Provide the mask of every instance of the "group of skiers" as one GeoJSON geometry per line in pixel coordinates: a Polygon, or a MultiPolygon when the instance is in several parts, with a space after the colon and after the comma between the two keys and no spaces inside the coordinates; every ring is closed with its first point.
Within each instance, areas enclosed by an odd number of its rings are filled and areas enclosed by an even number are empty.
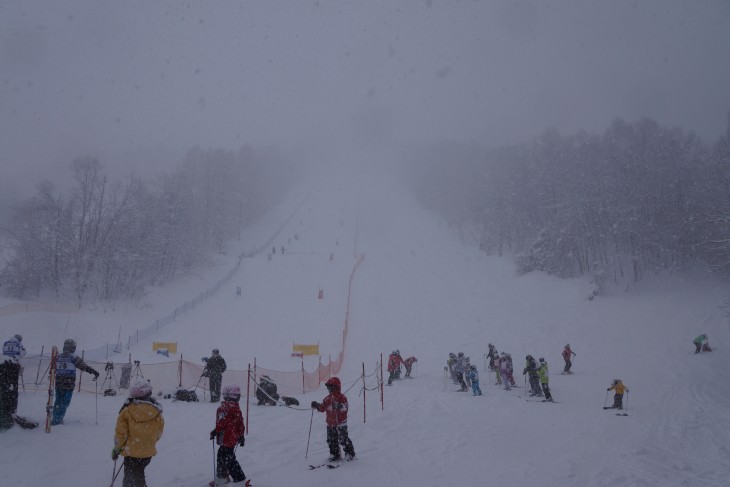
{"type": "Polygon", "coordinates": [[[388,385],[392,385],[393,380],[399,380],[401,372],[401,364],[406,368],[405,378],[411,378],[412,366],[417,362],[417,358],[413,356],[408,357],[407,359],[403,359],[399,350],[395,350],[389,355],[387,369],[389,374],[388,385]]]}
{"type": "MultiPolygon", "coordinates": [[[[529,381],[530,385],[529,396],[544,397],[548,401],[553,401],[549,386],[549,371],[547,362],[542,356],[536,361],[532,355],[527,355],[523,373],[529,381]]],[[[488,364],[488,368],[495,373],[496,379],[495,385],[503,385],[505,390],[509,390],[516,385],[511,354],[504,352],[499,353],[494,345],[489,343],[487,356],[488,364]]]]}

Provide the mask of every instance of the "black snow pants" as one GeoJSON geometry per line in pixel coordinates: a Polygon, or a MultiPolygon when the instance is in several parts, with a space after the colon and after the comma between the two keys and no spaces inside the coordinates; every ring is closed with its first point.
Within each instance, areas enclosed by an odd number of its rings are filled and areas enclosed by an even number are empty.
{"type": "Polygon", "coordinates": [[[144,458],[124,457],[123,465],[124,467],[124,476],[122,484],[123,487],[146,487],[145,472],[146,466],[150,463],[151,459],[150,457],[144,458]]]}
{"type": "Polygon", "coordinates": [[[220,446],[217,453],[217,458],[216,475],[220,478],[226,478],[229,474],[233,482],[240,482],[246,479],[246,477],[235,455],[235,447],[230,447],[220,446]]]}
{"type": "Polygon", "coordinates": [[[327,442],[331,456],[340,457],[340,451],[339,446],[342,446],[345,454],[355,456],[354,446],[348,435],[348,428],[345,424],[340,426],[327,426],[327,442]]]}

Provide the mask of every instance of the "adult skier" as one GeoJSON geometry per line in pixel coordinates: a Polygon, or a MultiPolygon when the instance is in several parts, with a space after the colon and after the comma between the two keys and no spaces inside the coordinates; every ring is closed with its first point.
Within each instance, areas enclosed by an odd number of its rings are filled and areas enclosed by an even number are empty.
{"type": "Polygon", "coordinates": [[[570,370],[572,366],[572,356],[576,355],[571,349],[570,344],[566,344],[562,353],[563,358],[565,363],[563,374],[573,374],[570,370]]]}
{"type": "Polygon", "coordinates": [[[216,426],[210,433],[210,440],[216,439],[218,444],[216,476],[215,482],[210,484],[215,486],[227,484],[229,474],[233,484],[239,483],[246,486],[250,486],[250,481],[246,481],[246,477],[235,455],[235,449],[236,445],[243,447],[245,443],[245,428],[239,402],[241,395],[240,387],[236,385],[223,387],[223,400],[216,412],[216,426]]]}
{"type": "Polygon", "coordinates": [[[545,360],[542,356],[539,360],[539,364],[537,371],[539,378],[545,397],[546,401],[553,401],[551,393],[549,387],[549,376],[548,365],[545,360]]]}
{"type": "Polygon", "coordinates": [[[454,384],[458,384],[458,381],[456,375],[455,367],[457,360],[457,356],[453,353],[449,353],[449,357],[447,360],[447,364],[449,372],[449,374],[454,384]]]}
{"type": "Polygon", "coordinates": [[[58,355],[56,365],[55,388],[55,400],[53,408],[51,425],[57,425],[62,424],[67,409],[70,404],[75,386],[76,380],[76,368],[94,375],[94,382],[98,379],[99,374],[96,370],[89,366],[79,357],[75,355],[76,347],[76,342],[72,339],[66,339],[63,345],[63,349],[62,353],[58,355]]]}
{"type": "Polygon", "coordinates": [[[25,348],[21,344],[22,336],[16,335],[3,343],[2,357],[0,357],[0,431],[6,430],[14,425],[13,414],[17,412],[18,398],[19,379],[21,367],[21,360],[26,354],[25,348]]]}
{"type": "Polygon", "coordinates": [[[355,452],[353,444],[349,437],[347,423],[348,401],[346,396],[341,393],[341,381],[336,377],[332,377],[326,381],[325,385],[329,393],[320,403],[312,400],[311,408],[326,413],[327,435],[327,442],[330,453],[329,462],[338,461],[341,459],[340,450],[340,445],[342,446],[345,454],[345,460],[352,460],[355,456],[355,452]]]}
{"type": "Polygon", "coordinates": [[[536,396],[541,397],[543,396],[542,392],[540,388],[539,377],[537,373],[537,366],[535,360],[531,355],[526,355],[526,366],[523,370],[523,375],[528,374],[531,390],[529,394],[532,396],[536,396]]]}
{"type": "Polygon", "coordinates": [[[209,385],[211,398],[211,402],[216,402],[220,401],[221,386],[223,373],[226,371],[227,366],[225,361],[220,354],[218,349],[212,349],[212,356],[208,359],[206,367],[206,373],[209,380],[209,385]]]}
{"type": "Polygon", "coordinates": [[[412,368],[414,363],[418,361],[416,357],[415,356],[411,356],[409,357],[403,361],[403,363],[406,369],[405,377],[410,379],[412,368]]]}

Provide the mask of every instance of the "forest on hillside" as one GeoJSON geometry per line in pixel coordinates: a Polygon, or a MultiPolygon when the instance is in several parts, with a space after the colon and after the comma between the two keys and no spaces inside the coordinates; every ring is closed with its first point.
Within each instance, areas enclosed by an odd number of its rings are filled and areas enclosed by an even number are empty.
{"type": "Polygon", "coordinates": [[[98,158],[85,157],[74,160],[71,166],[73,181],[69,188],[60,190],[49,180],[38,182],[35,194],[12,209],[9,223],[1,229],[5,244],[4,263],[0,264],[0,292],[17,299],[34,299],[46,297],[82,304],[99,300],[134,299],[143,296],[145,287],[158,285],[204,262],[213,254],[223,252],[226,242],[240,237],[248,225],[262,215],[287,192],[293,174],[281,156],[272,152],[257,153],[251,147],[245,146],[236,152],[217,149],[192,149],[174,170],[149,180],[133,175],[124,180],[110,180],[98,158]]]}
{"type": "Polygon", "coordinates": [[[463,235],[475,235],[481,248],[489,254],[512,254],[520,273],[539,271],[562,277],[589,276],[595,284],[596,293],[609,282],[638,281],[648,273],[685,270],[702,266],[722,273],[730,270],[730,114],[727,130],[716,142],[709,144],[681,128],[667,128],[648,118],[630,123],[617,118],[603,134],[594,135],[583,132],[565,135],[551,128],[530,143],[488,150],[465,144],[439,144],[419,157],[417,165],[409,167],[406,177],[423,205],[438,213],[463,235]]]}

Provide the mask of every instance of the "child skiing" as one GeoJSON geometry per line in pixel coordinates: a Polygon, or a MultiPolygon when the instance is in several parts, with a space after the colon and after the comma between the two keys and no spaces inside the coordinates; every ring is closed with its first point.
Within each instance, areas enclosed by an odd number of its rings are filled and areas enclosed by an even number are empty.
{"type": "Polygon", "coordinates": [[[624,385],[620,379],[614,379],[611,387],[607,388],[607,391],[615,390],[614,401],[613,406],[609,407],[604,407],[604,409],[616,409],[623,410],[623,398],[624,392],[628,393],[629,392],[628,388],[624,385]]]}
{"type": "Polygon", "coordinates": [[[510,375],[509,370],[509,366],[506,353],[502,352],[500,356],[499,364],[500,370],[499,369],[501,381],[504,386],[504,390],[511,390],[510,382],[509,377],[510,375]]]}
{"type": "Polygon", "coordinates": [[[164,426],[164,420],[162,416],[162,408],[152,397],[152,388],[149,382],[142,378],[136,378],[130,388],[129,397],[123,405],[119,413],[116,424],[112,458],[115,462],[120,454],[124,457],[124,470],[123,487],[146,487],[145,474],[145,468],[157,452],[155,447],[163,432],[164,426]]]}
{"type": "Polygon", "coordinates": [[[538,366],[537,371],[544,394],[547,401],[553,401],[549,387],[549,377],[548,366],[544,358],[540,357],[539,360],[540,365],[538,366]]]}
{"type": "Polygon", "coordinates": [[[217,454],[216,479],[210,483],[211,487],[226,484],[229,476],[234,484],[239,483],[247,487],[250,487],[250,480],[246,480],[245,474],[236,458],[235,451],[236,445],[244,446],[245,442],[244,432],[245,428],[239,402],[241,395],[240,387],[236,385],[230,385],[223,388],[223,400],[216,412],[216,426],[210,433],[210,440],[216,439],[219,448],[217,454]]]}
{"type": "Polygon", "coordinates": [[[479,385],[479,378],[477,368],[475,365],[471,365],[467,375],[471,383],[472,390],[474,396],[481,396],[482,392],[479,385]]]}
{"type": "Polygon", "coordinates": [[[541,397],[543,396],[540,386],[539,379],[537,372],[537,366],[535,360],[531,355],[526,355],[526,366],[523,370],[523,375],[528,374],[531,390],[529,394],[532,396],[536,396],[541,397]]]}
{"type": "Polygon", "coordinates": [[[348,405],[347,397],[341,393],[341,381],[336,377],[332,377],[326,381],[325,385],[329,393],[320,403],[312,400],[311,408],[326,413],[327,435],[327,442],[330,453],[329,462],[338,461],[341,459],[340,450],[340,444],[343,448],[346,462],[354,459],[355,455],[353,444],[348,435],[347,419],[348,405]]]}

